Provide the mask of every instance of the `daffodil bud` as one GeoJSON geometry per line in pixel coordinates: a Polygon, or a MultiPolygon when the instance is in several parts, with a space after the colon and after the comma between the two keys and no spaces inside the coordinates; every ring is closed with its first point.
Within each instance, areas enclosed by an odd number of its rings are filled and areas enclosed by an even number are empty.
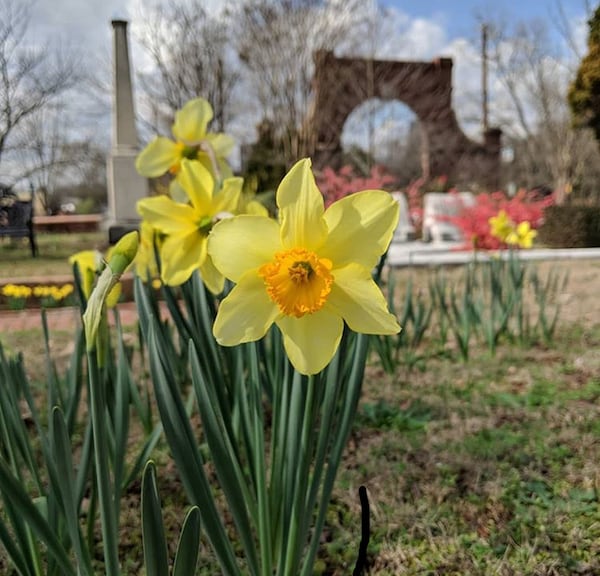
{"type": "Polygon", "coordinates": [[[122,275],[130,264],[131,264],[137,253],[139,241],[139,235],[137,231],[132,231],[121,238],[117,243],[111,253],[111,256],[108,265],[112,272],[117,275],[122,275]]]}
{"type": "Polygon", "coordinates": [[[99,278],[97,283],[88,301],[86,310],[83,316],[87,349],[91,351],[96,345],[96,339],[99,326],[104,312],[106,300],[113,287],[117,284],[121,276],[134,259],[138,249],[138,232],[134,231],[127,234],[121,238],[112,251],[109,261],[99,278]]]}

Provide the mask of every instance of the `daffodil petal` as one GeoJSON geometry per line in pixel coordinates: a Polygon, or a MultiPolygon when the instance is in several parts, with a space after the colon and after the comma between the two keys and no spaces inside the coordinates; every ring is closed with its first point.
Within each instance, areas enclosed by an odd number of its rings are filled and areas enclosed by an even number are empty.
{"type": "Polygon", "coordinates": [[[122,291],[122,287],[121,283],[117,283],[111,290],[108,294],[106,298],[106,306],[109,308],[114,308],[118,304],[122,291]]]}
{"type": "Polygon", "coordinates": [[[263,216],[268,217],[269,215],[268,209],[260,202],[256,200],[252,200],[248,202],[244,213],[263,216]]]}
{"type": "Polygon", "coordinates": [[[298,372],[309,375],[318,373],[326,367],[333,357],[339,345],[343,330],[343,320],[338,315],[323,309],[318,312],[298,318],[290,316],[283,316],[276,320],[277,325],[283,334],[284,338],[284,347],[291,363],[298,372]]]}
{"type": "Polygon", "coordinates": [[[198,213],[205,215],[210,213],[212,201],[214,184],[214,180],[211,174],[200,162],[184,159],[181,163],[181,169],[177,176],[177,180],[186,193],[192,204],[198,213]]]}
{"type": "Polygon", "coordinates": [[[165,137],[155,137],[140,153],[136,160],[136,170],[143,176],[150,178],[158,177],[164,174],[174,165],[180,160],[180,150],[176,143],[165,137]]]}
{"type": "Polygon", "coordinates": [[[359,263],[369,270],[376,265],[381,255],[387,250],[398,222],[399,212],[399,205],[388,192],[377,190],[369,190],[350,195],[332,204],[325,212],[324,217],[329,229],[329,233],[325,244],[319,251],[320,256],[328,258],[333,262],[336,268],[344,266],[351,262],[359,263]]]}
{"type": "Polygon", "coordinates": [[[380,289],[372,279],[370,270],[356,264],[349,264],[343,268],[333,270],[335,280],[327,300],[326,307],[343,318],[351,330],[366,334],[383,334],[387,335],[399,333],[400,327],[396,318],[388,310],[386,301],[380,289]]]}
{"type": "Polygon", "coordinates": [[[182,109],[176,112],[175,121],[172,127],[172,133],[177,140],[188,145],[197,145],[205,136],[208,124],[212,120],[213,112],[211,105],[205,99],[199,98],[187,102],[182,109]]]}
{"type": "Polygon", "coordinates": [[[174,202],[183,203],[189,203],[190,201],[189,197],[176,178],[172,179],[169,185],[169,195],[174,202]]]}
{"type": "Polygon", "coordinates": [[[278,224],[274,220],[260,216],[248,215],[240,215],[233,218],[223,220],[215,225],[209,235],[208,251],[216,268],[226,277],[237,283],[247,271],[256,269],[273,259],[276,251],[281,250],[278,224]]]}
{"type": "Polygon", "coordinates": [[[213,204],[211,210],[211,214],[217,214],[220,212],[235,212],[240,197],[243,184],[243,178],[228,178],[223,181],[222,189],[213,197],[213,204]]]}
{"type": "Polygon", "coordinates": [[[168,236],[165,240],[161,248],[160,254],[161,258],[161,277],[164,283],[168,285],[179,285],[186,281],[191,276],[194,271],[200,267],[206,258],[206,252],[207,242],[205,237],[196,230],[188,234],[168,236]]]}
{"type": "Polygon", "coordinates": [[[216,157],[221,158],[228,156],[232,151],[235,145],[235,140],[229,135],[222,133],[210,133],[206,135],[205,140],[209,142],[213,150],[216,157]]]}
{"type": "Polygon", "coordinates": [[[224,285],[224,277],[215,267],[209,255],[204,260],[204,261],[200,266],[200,272],[202,280],[208,289],[214,294],[219,294],[223,291],[224,285]]]}
{"type": "Polygon", "coordinates": [[[89,298],[93,288],[96,277],[96,272],[100,270],[102,265],[102,254],[97,250],[84,250],[73,255],[69,258],[69,262],[72,266],[77,265],[81,284],[81,288],[86,298],[89,298]]]}
{"type": "Polygon", "coordinates": [[[213,176],[216,179],[220,179],[222,180],[234,176],[233,172],[231,168],[224,159],[217,157],[218,170],[219,174],[215,173],[215,168],[210,157],[205,151],[198,150],[196,161],[200,162],[213,176]]]}
{"type": "Polygon", "coordinates": [[[176,202],[167,196],[163,195],[144,199],[137,202],[137,211],[147,222],[157,230],[168,235],[187,232],[196,229],[195,221],[196,219],[196,214],[193,208],[189,205],[176,202]]]}
{"type": "Polygon", "coordinates": [[[311,250],[316,250],[321,246],[327,235],[327,227],[323,219],[324,207],[323,197],[316,185],[311,168],[311,163],[309,159],[303,159],[296,163],[284,178],[279,186],[277,193],[277,202],[281,223],[281,240],[284,248],[302,247],[311,250]]]}
{"type": "Polygon", "coordinates": [[[231,346],[246,342],[256,341],[264,336],[279,314],[276,304],[271,301],[266,291],[262,278],[252,271],[242,277],[238,283],[220,304],[213,328],[213,333],[219,344],[226,346],[231,346]]]}
{"type": "Polygon", "coordinates": [[[96,250],[83,250],[69,257],[69,263],[73,265],[77,263],[80,273],[82,273],[86,270],[90,270],[94,272],[99,269],[99,267],[102,261],[102,254],[96,250]]]}

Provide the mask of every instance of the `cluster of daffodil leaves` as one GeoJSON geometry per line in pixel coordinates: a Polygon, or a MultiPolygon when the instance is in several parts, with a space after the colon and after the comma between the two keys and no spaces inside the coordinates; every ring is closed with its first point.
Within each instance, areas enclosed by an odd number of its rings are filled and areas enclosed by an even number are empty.
{"type": "MultiPolygon", "coordinates": [[[[276,193],[277,213],[272,218],[264,207],[242,194],[242,179],[234,177],[225,159],[233,143],[228,136],[207,131],[213,113],[209,103],[199,98],[186,104],[176,115],[172,130],[173,139],[157,136],[138,156],[136,166],[141,174],[150,178],[171,175],[167,193],[139,200],[137,208],[142,218],[140,231],[125,235],[113,248],[89,298],[84,316],[92,400],[102,401],[98,383],[107,345],[105,307],[120,277],[132,262],[136,271],[135,296],[148,353],[150,373],[164,434],[191,504],[201,511],[202,525],[223,574],[276,574],[288,576],[312,574],[333,486],[358,405],[371,334],[393,334],[401,330],[373,276],[389,245],[398,220],[398,205],[385,190],[368,190],[343,198],[325,209],[308,158],[295,163],[281,182],[276,193]],[[191,381],[208,451],[201,450],[182,391],[191,381]],[[158,278],[181,344],[177,347],[156,303],[152,281],[158,278]],[[215,495],[214,479],[205,470],[206,457],[212,461],[224,500],[215,495]],[[235,537],[223,519],[223,500],[235,527],[235,537]],[[179,356],[187,367],[182,372],[179,356]]],[[[111,508],[110,468],[102,454],[106,422],[99,409],[91,409],[95,435],[99,440],[96,462],[103,533],[112,544],[110,576],[118,574],[118,557],[114,535],[118,521],[111,508]]],[[[164,564],[164,547],[143,543],[147,567],[164,564]]],[[[151,516],[145,524],[152,544],[165,539],[151,516]]],[[[193,566],[196,552],[180,556],[193,566]]],[[[84,283],[85,262],[77,264],[84,283]]]]}

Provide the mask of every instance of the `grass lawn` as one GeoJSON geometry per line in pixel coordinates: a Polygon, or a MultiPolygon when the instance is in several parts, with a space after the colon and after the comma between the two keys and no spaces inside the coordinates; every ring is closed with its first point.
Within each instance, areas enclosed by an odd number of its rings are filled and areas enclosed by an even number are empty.
{"type": "MultiPolygon", "coordinates": [[[[413,371],[400,366],[394,375],[386,375],[373,358],[368,368],[359,415],[339,473],[319,559],[319,574],[344,575],[351,574],[360,541],[360,512],[357,493],[359,485],[367,486],[371,505],[370,575],[587,575],[600,574],[600,325],[563,321],[552,347],[540,345],[526,348],[503,345],[493,357],[484,349],[474,349],[469,363],[461,362],[452,346],[440,351],[423,345],[424,360],[413,371]]],[[[133,486],[122,505],[121,538],[125,574],[141,574],[142,556],[139,509],[139,485],[133,486]]],[[[187,504],[176,472],[164,447],[155,456],[164,511],[172,530],[168,540],[175,541],[187,504]]],[[[34,382],[43,383],[47,368],[43,358],[43,339],[40,330],[0,335],[3,345],[10,351],[25,350],[27,370],[34,382]]],[[[71,349],[71,335],[63,331],[52,335],[51,349],[61,371],[71,349]]],[[[197,574],[218,574],[210,552],[205,548],[197,574]]],[[[0,573],[11,574],[6,565],[0,561],[0,573]]],[[[136,341],[133,329],[128,341],[136,341]]]]}
{"type": "Polygon", "coordinates": [[[90,232],[86,233],[70,233],[66,234],[44,233],[37,233],[36,238],[39,254],[34,259],[31,255],[28,239],[0,238],[0,279],[4,279],[36,277],[48,277],[58,275],[71,274],[71,267],[67,260],[71,255],[81,250],[94,249],[106,250],[108,242],[107,232],[90,232]]]}

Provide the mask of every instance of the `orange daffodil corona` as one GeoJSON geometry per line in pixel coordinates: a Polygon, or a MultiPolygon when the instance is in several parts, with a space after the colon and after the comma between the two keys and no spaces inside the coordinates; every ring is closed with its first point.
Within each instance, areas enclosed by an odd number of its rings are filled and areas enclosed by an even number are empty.
{"type": "Polygon", "coordinates": [[[215,180],[209,171],[199,162],[183,159],[176,187],[182,187],[178,197],[187,196],[189,203],[178,202],[166,195],[155,196],[138,201],[137,210],[150,227],[164,236],[160,244],[161,278],[166,285],[179,285],[186,281],[195,270],[199,269],[204,282],[211,292],[218,294],[223,290],[224,278],[213,265],[212,260],[207,253],[207,241],[209,233],[215,223],[222,215],[233,213],[238,203],[243,181],[239,178],[226,178],[221,188],[216,190],[215,180]]]}
{"type": "Polygon", "coordinates": [[[215,176],[213,161],[217,163],[222,176],[231,176],[231,171],[224,159],[231,151],[234,145],[234,140],[228,135],[221,133],[207,133],[207,127],[213,116],[213,110],[209,103],[201,98],[197,98],[184,105],[182,109],[176,112],[172,132],[174,140],[160,136],[154,138],[139,155],[136,161],[136,169],[143,176],[150,178],[158,177],[168,172],[175,176],[179,175],[183,159],[198,161],[215,176]]]}
{"type": "Polygon", "coordinates": [[[363,191],[344,198],[324,210],[323,198],[316,185],[309,159],[298,161],[281,183],[277,192],[279,222],[263,216],[242,215],[219,222],[212,230],[208,242],[208,252],[216,268],[236,285],[220,305],[213,329],[214,335],[220,344],[230,346],[261,339],[274,322],[283,333],[285,350],[293,366],[302,374],[314,374],[322,370],[332,359],[340,342],[345,322],[352,331],[369,334],[394,334],[401,330],[397,320],[388,310],[384,296],[373,280],[370,273],[390,243],[399,215],[398,205],[387,192],[379,190],[363,191]]]}

